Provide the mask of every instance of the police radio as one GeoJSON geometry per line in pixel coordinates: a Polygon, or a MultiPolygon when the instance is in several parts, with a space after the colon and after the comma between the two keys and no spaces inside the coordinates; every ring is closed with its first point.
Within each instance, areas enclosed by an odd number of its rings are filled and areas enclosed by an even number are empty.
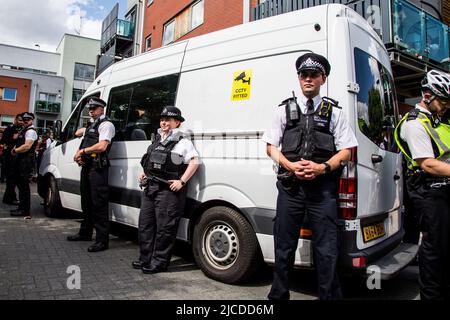
{"type": "Polygon", "coordinates": [[[298,120],[299,118],[298,110],[297,105],[297,99],[294,91],[292,91],[293,97],[294,98],[289,99],[288,104],[289,119],[292,120],[298,120]]]}

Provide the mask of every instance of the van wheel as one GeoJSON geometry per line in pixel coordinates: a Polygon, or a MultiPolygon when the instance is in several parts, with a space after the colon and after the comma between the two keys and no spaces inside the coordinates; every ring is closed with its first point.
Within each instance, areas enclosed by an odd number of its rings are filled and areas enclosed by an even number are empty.
{"type": "Polygon", "coordinates": [[[261,255],[256,237],[253,229],[246,219],[234,210],[230,208],[221,206],[211,208],[204,212],[194,229],[193,242],[193,253],[196,262],[201,269],[208,277],[222,282],[231,284],[241,282],[245,280],[255,272],[261,259],[261,255]]]}
{"type": "Polygon", "coordinates": [[[53,176],[49,176],[48,180],[47,181],[46,192],[44,200],[44,209],[46,216],[51,217],[56,217],[62,213],[62,207],[59,194],[59,190],[55,179],[53,176]]]}

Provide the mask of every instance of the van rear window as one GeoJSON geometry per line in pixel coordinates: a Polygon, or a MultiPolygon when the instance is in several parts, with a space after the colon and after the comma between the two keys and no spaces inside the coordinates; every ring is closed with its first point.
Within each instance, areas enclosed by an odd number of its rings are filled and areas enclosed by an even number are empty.
{"type": "Polygon", "coordinates": [[[357,98],[357,108],[358,126],[360,131],[379,147],[387,151],[398,152],[393,135],[398,119],[398,109],[396,104],[394,87],[392,77],[388,70],[379,62],[374,58],[359,48],[355,48],[356,81],[360,89],[357,98]]]}

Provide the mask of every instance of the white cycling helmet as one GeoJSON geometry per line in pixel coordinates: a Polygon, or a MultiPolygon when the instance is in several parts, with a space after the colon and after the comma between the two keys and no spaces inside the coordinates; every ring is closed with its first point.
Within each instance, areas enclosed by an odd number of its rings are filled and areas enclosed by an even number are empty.
{"type": "Polygon", "coordinates": [[[422,88],[426,88],[432,91],[436,96],[441,97],[445,99],[449,99],[450,95],[450,74],[435,70],[430,70],[423,79],[421,83],[422,88]]]}

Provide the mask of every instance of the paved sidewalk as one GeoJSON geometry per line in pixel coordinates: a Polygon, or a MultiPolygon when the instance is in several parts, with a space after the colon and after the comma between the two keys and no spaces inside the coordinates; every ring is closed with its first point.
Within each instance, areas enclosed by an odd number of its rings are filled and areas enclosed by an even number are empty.
{"type": "MultiPolygon", "coordinates": [[[[41,205],[42,199],[36,194],[36,185],[32,183],[32,220],[25,220],[21,217],[10,217],[9,210],[16,207],[0,203],[0,299],[155,299],[265,299],[271,280],[267,273],[259,280],[247,286],[232,286],[209,279],[195,266],[188,245],[177,244],[176,250],[178,255],[174,255],[168,272],[152,275],[145,275],[139,270],[131,269],[131,263],[138,255],[136,229],[122,230],[116,225],[114,229],[119,229],[120,237],[110,235],[110,249],[104,252],[88,253],[87,248],[91,242],[69,242],[65,240],[66,236],[77,232],[81,221],[80,215],[70,214],[63,218],[52,219],[45,216],[41,205]],[[67,281],[74,271],[67,273],[68,266],[79,266],[81,273],[81,289],[67,289],[67,281]]],[[[297,299],[310,299],[315,297],[297,293],[297,299]]],[[[0,183],[0,196],[2,196],[5,185],[0,183]]]]}
{"type": "MultiPolygon", "coordinates": [[[[10,217],[9,210],[16,207],[0,203],[0,300],[100,299],[193,300],[265,300],[271,286],[272,274],[270,267],[262,265],[254,279],[241,285],[229,285],[207,278],[195,265],[189,245],[178,241],[168,272],[148,276],[131,267],[131,262],[138,257],[137,233],[136,229],[113,224],[109,250],[96,253],[88,253],[87,248],[91,242],[66,242],[67,235],[77,233],[82,215],[75,213],[68,213],[62,218],[47,218],[41,205],[42,199],[36,194],[36,185],[32,183],[32,220],[25,220],[21,217],[10,217]],[[75,279],[72,267],[80,269],[80,288],[68,289],[67,281],[75,279]]],[[[362,280],[347,279],[343,281],[345,289],[344,294],[345,299],[398,299],[405,300],[418,299],[417,266],[409,266],[397,278],[382,283],[382,290],[368,290],[362,280]]],[[[291,285],[291,300],[315,300],[317,296],[314,272],[297,269],[293,274],[291,285]]],[[[4,184],[0,184],[0,197],[3,197],[4,184]]],[[[74,281],[69,281],[73,288],[74,281]]]]}

